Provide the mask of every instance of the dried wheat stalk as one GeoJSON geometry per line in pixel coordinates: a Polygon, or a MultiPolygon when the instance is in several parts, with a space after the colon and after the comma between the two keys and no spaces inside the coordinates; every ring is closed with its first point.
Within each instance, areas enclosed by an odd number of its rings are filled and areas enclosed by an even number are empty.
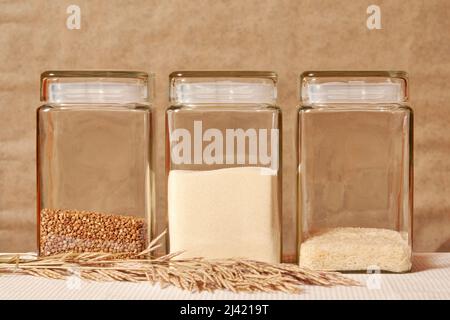
{"type": "Polygon", "coordinates": [[[325,272],[308,270],[291,264],[271,264],[257,261],[237,259],[207,260],[203,258],[175,259],[181,252],[157,258],[147,258],[152,252],[160,246],[159,242],[165,236],[165,232],[153,240],[147,249],[129,259],[123,259],[120,254],[106,253],[70,253],[24,260],[18,255],[12,256],[0,255],[0,274],[25,274],[54,279],[64,279],[75,274],[86,280],[101,281],[119,281],[160,283],[163,287],[170,285],[194,292],[223,289],[235,292],[273,292],[300,293],[300,285],[319,285],[323,286],[342,285],[359,285],[355,281],[335,272],[325,272]]]}

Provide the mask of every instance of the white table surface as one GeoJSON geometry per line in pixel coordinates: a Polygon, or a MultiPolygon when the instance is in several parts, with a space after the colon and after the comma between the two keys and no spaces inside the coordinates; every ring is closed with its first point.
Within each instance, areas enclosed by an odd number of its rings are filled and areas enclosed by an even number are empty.
{"type": "Polygon", "coordinates": [[[65,280],[50,280],[31,276],[17,275],[10,275],[0,276],[0,299],[138,299],[275,299],[375,299],[450,299],[450,253],[430,253],[428,254],[415,254],[413,261],[413,269],[411,273],[403,274],[352,274],[348,276],[358,280],[363,284],[359,287],[347,287],[341,286],[329,288],[316,286],[303,286],[302,293],[295,295],[280,293],[235,294],[227,291],[218,291],[214,293],[192,293],[172,287],[162,289],[157,285],[152,285],[145,283],[110,282],[104,283],[85,281],[75,277],[65,280]]]}

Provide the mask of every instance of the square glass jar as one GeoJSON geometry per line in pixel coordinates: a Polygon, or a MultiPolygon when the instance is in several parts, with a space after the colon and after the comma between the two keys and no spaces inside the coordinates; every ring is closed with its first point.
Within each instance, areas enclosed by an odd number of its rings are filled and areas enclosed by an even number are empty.
{"type": "Polygon", "coordinates": [[[301,239],[299,251],[300,266],[321,270],[354,271],[365,271],[369,269],[392,272],[405,272],[411,269],[413,192],[413,114],[408,105],[408,84],[406,72],[363,72],[335,71],[331,72],[304,72],[301,77],[301,106],[298,119],[299,162],[298,169],[300,232],[301,239]]]}
{"type": "Polygon", "coordinates": [[[168,185],[168,213],[170,252],[185,251],[182,257],[231,258],[245,258],[270,262],[279,262],[281,254],[281,229],[280,225],[281,203],[280,139],[281,121],[281,111],[276,105],[276,90],[277,76],[274,72],[224,71],[187,71],[170,74],[170,92],[171,104],[166,113],[166,150],[168,185]]]}
{"type": "Polygon", "coordinates": [[[37,198],[39,255],[50,255],[68,252],[99,252],[118,253],[126,255],[138,253],[145,249],[151,235],[152,222],[151,143],[151,121],[150,98],[153,91],[153,77],[143,72],[113,71],[51,71],[41,74],[41,100],[44,104],[37,111],[37,198]]]}

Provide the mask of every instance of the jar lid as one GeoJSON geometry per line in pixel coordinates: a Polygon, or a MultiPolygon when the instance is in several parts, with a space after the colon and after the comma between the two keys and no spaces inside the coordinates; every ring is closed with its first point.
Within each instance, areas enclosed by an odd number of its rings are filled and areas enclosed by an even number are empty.
{"type": "Polygon", "coordinates": [[[153,91],[153,75],[150,76],[150,83],[148,73],[138,72],[116,71],[46,71],[41,76],[41,100],[50,103],[148,103],[150,95],[153,91]]]}
{"type": "Polygon", "coordinates": [[[272,105],[276,103],[277,93],[276,85],[277,77],[275,73],[271,72],[231,71],[190,71],[188,72],[175,72],[170,75],[171,88],[170,95],[171,102],[175,104],[212,104],[216,103],[225,104],[267,104],[272,105]]]}
{"type": "Polygon", "coordinates": [[[348,103],[403,103],[408,100],[407,87],[407,78],[406,73],[402,72],[336,72],[307,72],[302,75],[301,80],[301,99],[304,104],[348,103]]]}
{"type": "Polygon", "coordinates": [[[390,102],[401,101],[402,97],[401,85],[398,83],[365,83],[361,81],[350,81],[346,83],[340,82],[334,82],[319,84],[312,84],[307,87],[307,94],[311,103],[347,102],[369,101],[384,102],[390,102]]]}

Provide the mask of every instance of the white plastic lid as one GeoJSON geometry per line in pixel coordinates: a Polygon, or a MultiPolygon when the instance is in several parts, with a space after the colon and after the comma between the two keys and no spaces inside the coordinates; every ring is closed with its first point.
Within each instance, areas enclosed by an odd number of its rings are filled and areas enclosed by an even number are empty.
{"type": "Polygon", "coordinates": [[[121,103],[144,102],[148,102],[148,90],[146,85],[142,83],[130,83],[110,82],[88,81],[82,82],[79,81],[75,82],[60,82],[50,83],[48,87],[48,102],[59,103],[121,103]]]}
{"type": "Polygon", "coordinates": [[[332,82],[316,84],[308,84],[305,91],[303,91],[303,99],[307,99],[309,103],[337,103],[366,102],[389,103],[402,102],[404,97],[403,89],[400,83],[369,83],[361,81],[350,81],[346,82],[332,82]]]}
{"type": "Polygon", "coordinates": [[[184,83],[180,82],[175,85],[173,95],[179,103],[185,104],[208,103],[258,103],[275,104],[277,94],[275,86],[271,83],[241,82],[225,80],[226,81],[192,82],[184,83]]]}
{"type": "Polygon", "coordinates": [[[153,92],[153,76],[143,72],[129,71],[103,71],[99,70],[87,71],[83,70],[79,71],[62,71],[47,71],[41,74],[41,101],[48,103],[76,103],[80,104],[85,103],[141,103],[145,104],[149,102],[153,92]]]}
{"type": "Polygon", "coordinates": [[[234,104],[263,104],[272,105],[276,104],[277,92],[277,76],[275,72],[269,71],[177,71],[170,74],[170,100],[173,105],[186,104],[201,104],[205,105],[224,104],[228,104],[231,106],[234,104]]]}

